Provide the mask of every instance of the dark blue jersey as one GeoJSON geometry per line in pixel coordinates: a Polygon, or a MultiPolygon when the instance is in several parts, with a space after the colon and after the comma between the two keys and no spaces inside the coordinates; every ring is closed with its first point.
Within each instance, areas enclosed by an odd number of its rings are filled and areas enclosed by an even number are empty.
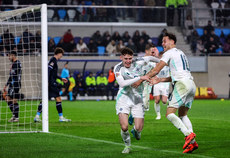
{"type": "Polygon", "coordinates": [[[19,60],[15,60],[17,61],[13,62],[10,70],[10,74],[8,75],[10,75],[8,81],[7,80],[7,85],[9,85],[9,87],[20,88],[21,88],[21,76],[22,72],[21,67],[22,69],[21,64],[19,60]]]}
{"type": "Polygon", "coordinates": [[[49,62],[48,65],[48,80],[49,86],[56,86],[57,84],[56,80],[57,78],[61,79],[62,78],[57,75],[58,71],[57,59],[54,57],[52,57],[49,62]]]}

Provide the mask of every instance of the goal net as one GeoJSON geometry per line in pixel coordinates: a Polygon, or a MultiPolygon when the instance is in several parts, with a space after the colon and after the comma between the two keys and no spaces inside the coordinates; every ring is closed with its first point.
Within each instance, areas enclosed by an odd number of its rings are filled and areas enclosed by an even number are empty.
{"type": "Polygon", "coordinates": [[[47,7],[45,3],[41,5],[28,7],[9,11],[0,12],[0,68],[0,133],[37,132],[41,131],[48,132],[48,88],[47,47],[47,7]],[[43,112],[42,123],[34,123],[34,118],[36,114],[38,106],[41,100],[43,103],[43,112]]]}

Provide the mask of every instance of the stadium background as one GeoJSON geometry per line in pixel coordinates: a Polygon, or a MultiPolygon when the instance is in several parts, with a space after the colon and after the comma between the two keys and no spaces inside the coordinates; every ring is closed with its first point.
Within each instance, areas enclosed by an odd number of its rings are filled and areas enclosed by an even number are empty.
{"type": "MultiPolygon", "coordinates": [[[[33,134],[0,134],[0,156],[5,158],[12,157],[87,157],[124,157],[120,152],[123,148],[123,144],[120,138],[120,129],[117,117],[114,110],[115,101],[76,101],[72,102],[68,101],[63,101],[63,107],[65,115],[72,119],[72,123],[62,124],[58,122],[54,101],[49,101],[49,120],[50,134],[39,133],[33,134]]],[[[145,122],[145,127],[142,134],[142,140],[138,142],[132,139],[133,149],[133,153],[125,157],[198,157],[208,158],[213,157],[229,157],[229,145],[230,140],[229,133],[229,100],[221,100],[195,100],[190,115],[191,120],[197,133],[197,140],[200,146],[199,150],[190,155],[184,155],[181,148],[184,142],[183,136],[178,133],[166,118],[162,117],[162,120],[158,121],[154,120],[155,116],[153,108],[153,101],[151,101],[150,111],[146,113],[145,122]]],[[[71,29],[73,34],[80,37],[91,36],[97,30],[103,32],[109,30],[111,34],[115,31],[122,33],[128,30],[131,36],[134,30],[145,30],[152,37],[158,37],[163,28],[175,33],[178,38],[178,48],[184,50],[189,59],[193,76],[198,87],[212,87],[219,98],[228,98],[230,57],[225,55],[214,54],[206,56],[193,56],[189,46],[184,40],[184,35],[181,27],[177,26],[166,26],[166,21],[158,23],[142,24],[132,22],[129,26],[123,26],[127,22],[120,18],[120,23],[110,24],[98,23],[100,24],[74,22],[75,24],[69,23],[67,18],[63,23],[57,17],[54,21],[49,23],[49,37],[63,36],[67,29],[71,29]]],[[[208,11],[210,16],[205,17],[207,12],[199,13],[199,7],[204,7],[200,1],[193,0],[194,5],[189,0],[189,7],[193,7],[194,11],[198,13],[197,15],[193,14],[194,26],[196,28],[202,28],[207,24],[207,20],[215,20],[210,7],[206,6],[204,10],[208,11]]],[[[25,62],[22,76],[26,77],[30,73],[40,71],[40,57],[35,56],[31,57],[24,56],[24,58],[19,56],[19,60],[32,61],[30,62],[25,62]],[[25,69],[29,67],[33,68],[31,70],[25,69]]],[[[29,75],[35,77],[28,81],[22,83],[22,93],[29,97],[32,92],[36,93],[36,86],[33,87],[33,80],[40,80],[41,76],[29,75]]],[[[113,57],[107,56],[64,56],[63,59],[73,59],[84,60],[88,59],[105,60],[117,60],[118,56],[113,57]]],[[[0,73],[1,87],[7,79],[8,69],[7,65],[1,65],[0,73]]],[[[102,69],[103,62],[99,63],[88,63],[86,69],[96,72],[102,69]]],[[[69,67],[72,73],[77,68],[80,72],[85,62],[69,62],[69,67]]],[[[116,63],[108,62],[105,66],[105,73],[116,63]]],[[[229,29],[229,25],[223,26],[219,26],[215,23],[215,27],[222,29],[229,29]]],[[[0,59],[0,64],[9,59],[3,55],[0,59]]],[[[63,68],[64,62],[59,62],[59,70],[63,68]]],[[[166,107],[162,105],[162,115],[165,113],[166,107]]],[[[3,6],[2,11],[10,6],[3,6]]],[[[6,107],[4,100],[1,104],[6,107]]],[[[24,100],[19,102],[24,105],[24,100]]],[[[34,107],[34,111],[38,107],[34,107]]]]}

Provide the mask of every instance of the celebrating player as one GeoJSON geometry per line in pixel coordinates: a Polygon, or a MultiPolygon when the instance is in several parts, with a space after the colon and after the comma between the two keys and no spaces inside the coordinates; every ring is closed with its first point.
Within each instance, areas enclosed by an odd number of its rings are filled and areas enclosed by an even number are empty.
{"type": "MultiPolygon", "coordinates": [[[[149,85],[148,82],[143,82],[144,85],[143,96],[144,110],[147,111],[149,110],[149,97],[151,92],[152,86],[149,85]]],[[[147,44],[145,48],[145,56],[153,56],[157,57],[159,56],[159,52],[155,45],[151,44],[147,44]]],[[[154,62],[148,62],[147,65],[146,65],[142,67],[142,72],[143,70],[144,75],[147,74],[150,70],[156,66],[156,63],[154,62]]],[[[133,124],[133,120],[134,120],[132,116],[132,114],[130,114],[128,121],[131,126],[133,124]]]]}
{"type": "Polygon", "coordinates": [[[196,86],[191,75],[187,58],[184,53],[180,50],[176,48],[176,36],[170,33],[166,33],[163,38],[162,45],[165,52],[160,60],[159,64],[146,75],[150,77],[156,76],[168,63],[171,73],[171,76],[166,78],[156,78],[151,82],[154,84],[161,82],[169,82],[171,81],[174,86],[172,94],[169,99],[169,104],[167,108],[166,116],[169,121],[178,129],[185,135],[185,143],[183,147],[184,150],[183,153],[190,153],[199,147],[195,140],[196,135],[193,132],[192,124],[187,115],[188,112],[191,107],[195,96],[196,86]],[[174,114],[179,109],[178,113],[179,117],[174,114]]]}
{"type": "MultiPolygon", "coordinates": [[[[59,116],[59,121],[62,122],[67,122],[72,121],[69,119],[65,119],[67,118],[63,117],[62,108],[62,101],[59,92],[60,90],[56,81],[57,78],[62,80],[65,83],[69,81],[65,78],[62,78],[57,75],[58,69],[57,60],[61,59],[64,53],[64,50],[61,48],[57,47],[54,52],[54,55],[50,60],[48,64],[48,85],[49,95],[49,99],[53,97],[55,98],[56,102],[56,108],[58,112],[59,116]]],[[[35,122],[41,122],[40,115],[42,111],[42,102],[40,102],[37,113],[34,119],[35,122]]]]}
{"type": "Polygon", "coordinates": [[[138,62],[143,63],[141,64],[146,63],[145,64],[149,62],[150,58],[142,58],[137,60],[133,62],[133,52],[131,49],[127,48],[123,48],[122,50],[121,48],[121,54],[120,58],[122,61],[114,67],[114,71],[116,79],[119,85],[119,90],[117,95],[116,104],[116,112],[119,117],[119,120],[121,128],[121,136],[125,144],[125,147],[122,153],[129,153],[131,149],[130,146],[131,146],[131,142],[130,135],[128,129],[128,116],[131,110],[131,112],[135,121],[135,125],[132,130],[132,132],[137,140],[139,140],[141,136],[141,132],[143,128],[144,120],[144,112],[142,95],[143,89],[143,85],[139,86],[137,89],[130,86],[134,83],[139,80],[144,80],[149,81],[149,78],[147,76],[143,77],[142,68],[140,65],[137,65],[138,62]]]}
{"type": "Polygon", "coordinates": [[[14,51],[11,51],[9,55],[9,59],[12,63],[12,65],[10,71],[10,75],[8,80],[3,90],[5,93],[8,85],[8,93],[5,99],[13,115],[12,118],[7,122],[19,122],[19,104],[17,103],[17,99],[21,98],[20,97],[19,91],[21,87],[21,74],[22,72],[21,67],[22,69],[20,61],[18,60],[16,56],[18,54],[14,51]]]}

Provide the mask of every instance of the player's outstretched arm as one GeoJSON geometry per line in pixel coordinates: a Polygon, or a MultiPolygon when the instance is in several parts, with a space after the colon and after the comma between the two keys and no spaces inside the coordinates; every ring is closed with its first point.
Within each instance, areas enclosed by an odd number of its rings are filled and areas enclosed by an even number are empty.
{"type": "Polygon", "coordinates": [[[154,62],[159,63],[160,61],[161,60],[157,58],[152,56],[146,56],[142,58],[144,58],[144,59],[147,63],[150,62],[154,62]]]}
{"type": "Polygon", "coordinates": [[[139,78],[143,81],[151,82],[150,78],[146,75],[147,76],[142,76],[139,78]]]}
{"type": "Polygon", "coordinates": [[[144,81],[146,81],[151,83],[151,79],[147,76],[142,76],[139,78],[141,79],[136,82],[132,84],[133,89],[134,88],[136,88],[144,81]]]}
{"type": "Polygon", "coordinates": [[[172,81],[171,77],[163,78],[158,78],[157,76],[153,76],[155,77],[151,78],[151,80],[150,84],[153,85],[154,85],[160,82],[171,82],[172,81]]]}
{"type": "Polygon", "coordinates": [[[120,87],[130,86],[131,85],[135,82],[141,79],[139,78],[141,77],[136,77],[132,79],[124,80],[124,79],[121,75],[117,75],[116,79],[120,87]]]}
{"type": "Polygon", "coordinates": [[[151,78],[152,77],[156,76],[163,68],[163,67],[167,65],[167,63],[165,63],[165,62],[161,60],[156,66],[156,67],[151,70],[147,73],[147,76],[151,78]]]}
{"type": "Polygon", "coordinates": [[[137,88],[143,81],[144,80],[140,80],[132,84],[133,89],[134,88],[137,88]]]}

